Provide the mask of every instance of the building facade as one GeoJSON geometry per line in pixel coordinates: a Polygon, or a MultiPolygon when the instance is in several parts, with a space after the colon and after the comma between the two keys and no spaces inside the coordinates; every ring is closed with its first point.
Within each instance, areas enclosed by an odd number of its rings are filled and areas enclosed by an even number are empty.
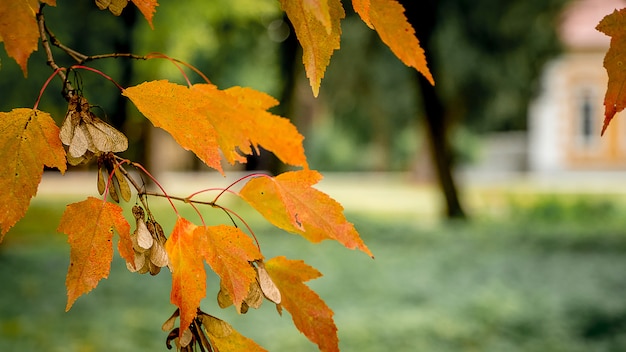
{"type": "Polygon", "coordinates": [[[561,55],[547,65],[542,77],[542,87],[539,96],[530,104],[528,130],[528,166],[531,171],[543,172],[560,171],[615,170],[626,170],[626,121],[622,121],[624,113],[617,114],[604,135],[600,136],[604,115],[603,101],[608,79],[603,64],[604,56],[609,46],[610,38],[594,29],[601,19],[615,10],[626,7],[626,0],[576,0],[571,3],[564,13],[560,25],[560,33],[565,49],[561,55]]]}

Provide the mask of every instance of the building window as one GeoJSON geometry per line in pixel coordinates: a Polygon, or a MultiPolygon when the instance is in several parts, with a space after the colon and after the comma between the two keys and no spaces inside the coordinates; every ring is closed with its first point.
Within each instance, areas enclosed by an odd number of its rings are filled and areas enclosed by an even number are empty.
{"type": "Polygon", "coordinates": [[[596,95],[591,89],[582,89],[578,97],[576,127],[576,140],[577,144],[580,149],[596,149],[598,145],[600,134],[600,128],[598,115],[601,111],[598,107],[598,100],[596,95]]]}

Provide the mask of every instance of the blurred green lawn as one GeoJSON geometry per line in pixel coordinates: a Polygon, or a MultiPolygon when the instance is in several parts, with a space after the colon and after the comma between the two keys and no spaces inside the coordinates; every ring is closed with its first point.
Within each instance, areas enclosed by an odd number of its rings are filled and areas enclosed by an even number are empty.
{"type": "MultiPolygon", "coordinates": [[[[470,224],[439,222],[401,214],[392,215],[367,211],[348,211],[348,215],[377,259],[327,241],[315,246],[300,238],[272,228],[248,210],[241,210],[256,231],[266,258],[281,255],[294,259],[301,259],[320,270],[325,276],[309,283],[334,311],[341,351],[626,351],[626,204],[617,194],[571,195],[500,192],[488,194],[500,210],[497,215],[477,208],[470,224]]],[[[169,303],[170,273],[164,272],[155,277],[129,273],[116,253],[110,277],[87,295],[80,297],[69,312],[64,312],[66,301],[64,281],[69,259],[69,249],[64,235],[54,233],[67,199],[45,197],[35,200],[27,215],[6,237],[0,248],[0,351],[164,351],[166,334],[160,330],[161,323],[175,310],[169,303]]],[[[219,287],[214,275],[208,278],[208,297],[202,303],[203,310],[227,321],[242,333],[271,351],[317,351],[316,347],[297,331],[286,311],[281,318],[267,301],[261,308],[238,316],[232,309],[220,310],[213,301],[219,287]]],[[[162,222],[167,230],[175,219],[171,216],[162,222]]]]}

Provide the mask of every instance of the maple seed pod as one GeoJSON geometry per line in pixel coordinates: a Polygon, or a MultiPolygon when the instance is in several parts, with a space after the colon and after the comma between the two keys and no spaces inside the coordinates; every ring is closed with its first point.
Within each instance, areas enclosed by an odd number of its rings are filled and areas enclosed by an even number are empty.
{"type": "Polygon", "coordinates": [[[220,282],[220,289],[217,296],[217,300],[219,307],[223,309],[233,305],[233,303],[232,299],[225,288],[223,286],[221,280],[220,282]]]}
{"type": "Polygon", "coordinates": [[[111,13],[116,16],[122,15],[121,14],[123,10],[127,5],[128,1],[129,0],[95,0],[96,4],[97,5],[99,9],[103,10],[108,8],[111,13]]]}
{"type": "Polygon", "coordinates": [[[130,187],[127,180],[126,179],[120,170],[118,166],[114,172],[114,179],[117,183],[117,186],[123,199],[127,202],[130,201],[131,195],[130,187]]]}
{"type": "Polygon", "coordinates": [[[104,161],[99,158],[98,157],[98,161],[97,182],[97,186],[99,194],[102,195],[104,192],[106,187],[106,183],[103,175],[106,171],[105,172],[104,161]]]}
{"type": "Polygon", "coordinates": [[[67,160],[72,165],[76,165],[88,161],[95,155],[99,155],[103,153],[125,151],[128,147],[128,141],[125,135],[96,116],[90,110],[89,102],[83,97],[75,94],[69,98],[68,110],[60,130],[59,136],[63,144],[68,147],[67,160]]]}
{"type": "Polygon", "coordinates": [[[219,337],[226,337],[233,333],[233,328],[222,320],[210,315],[200,311],[199,317],[198,317],[208,334],[219,337]]]}
{"type": "Polygon", "coordinates": [[[281,294],[279,290],[267,272],[262,261],[259,260],[254,262],[258,265],[255,267],[257,274],[257,279],[260,286],[261,290],[267,299],[277,304],[281,304],[281,294]]]}
{"type": "Polygon", "coordinates": [[[167,331],[173,329],[174,327],[175,321],[178,316],[179,318],[180,312],[181,311],[177,308],[171,316],[163,323],[162,327],[161,327],[163,331],[167,331]]]}
{"type": "Polygon", "coordinates": [[[244,300],[246,304],[253,308],[258,309],[262,304],[264,296],[258,281],[257,282],[256,280],[251,283],[250,288],[248,295],[245,300],[244,300]]]}
{"type": "MultiPolygon", "coordinates": [[[[150,261],[156,266],[161,267],[170,266],[169,259],[164,247],[167,240],[164,234],[164,232],[160,224],[153,219],[148,219],[146,222],[147,227],[154,240],[154,243],[150,257],[150,261]]],[[[170,269],[171,272],[171,266],[170,269]]]]}

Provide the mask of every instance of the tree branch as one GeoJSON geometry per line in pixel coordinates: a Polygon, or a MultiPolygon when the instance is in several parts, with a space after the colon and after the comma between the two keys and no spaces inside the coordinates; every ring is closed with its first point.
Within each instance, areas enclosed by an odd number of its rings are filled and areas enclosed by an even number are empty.
{"type": "Polygon", "coordinates": [[[43,47],[45,51],[47,59],[47,65],[51,67],[59,76],[63,80],[64,84],[64,89],[67,93],[68,97],[69,96],[73,95],[73,87],[69,81],[67,80],[67,76],[63,70],[56,63],[50,46],[50,42],[48,38],[45,23],[45,19],[43,14],[44,2],[40,6],[39,11],[36,15],[39,31],[43,47]]]}

